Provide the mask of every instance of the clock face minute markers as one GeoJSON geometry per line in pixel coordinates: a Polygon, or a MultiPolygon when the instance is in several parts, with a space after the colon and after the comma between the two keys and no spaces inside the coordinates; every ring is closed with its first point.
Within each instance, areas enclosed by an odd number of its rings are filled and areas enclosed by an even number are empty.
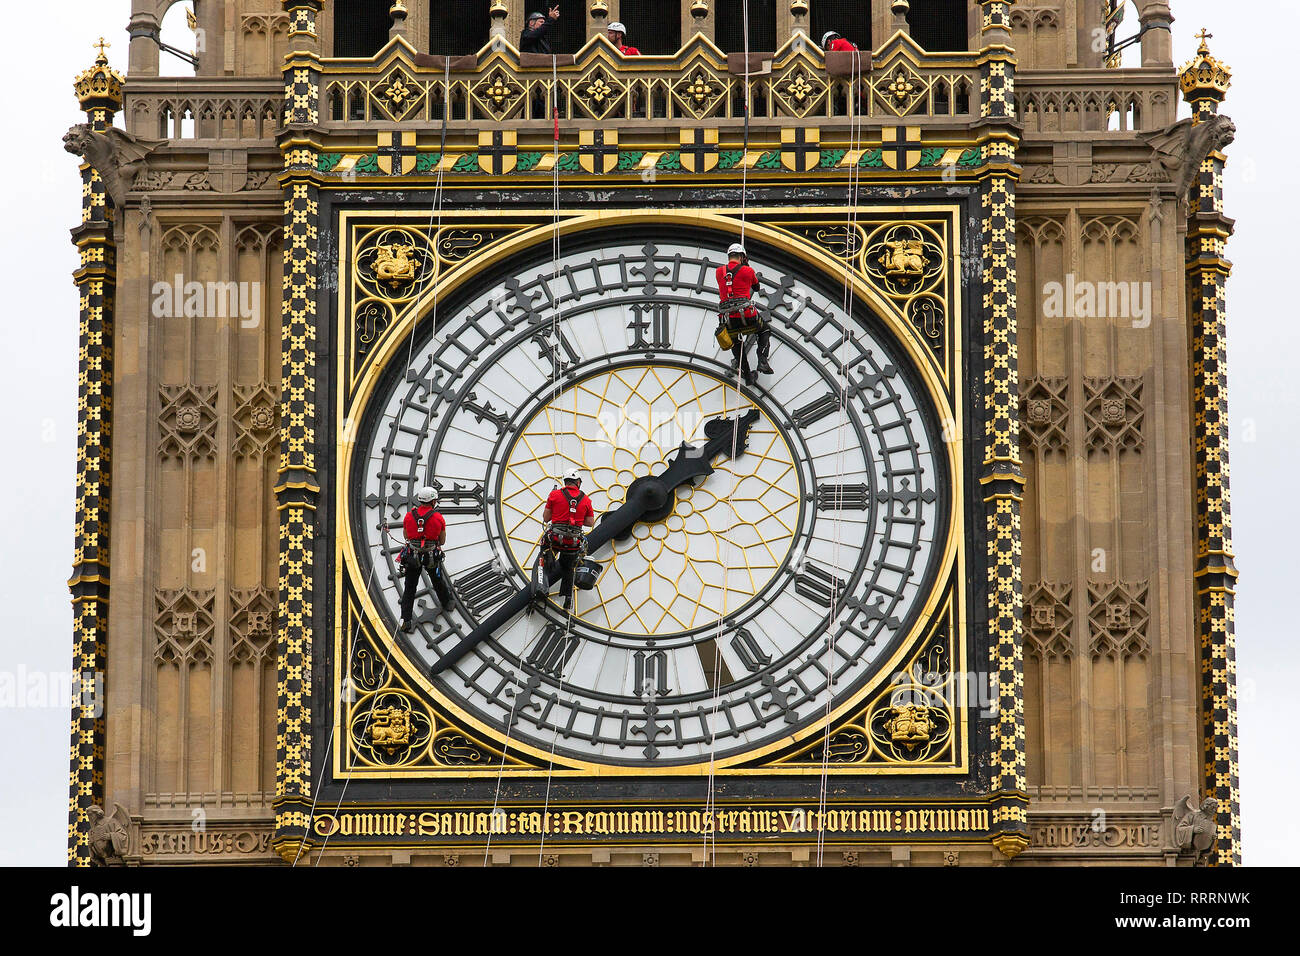
{"type": "Polygon", "coordinates": [[[423,638],[403,648],[447,702],[518,742],[582,763],[656,767],[735,759],[817,724],[827,704],[862,689],[911,629],[935,584],[948,529],[947,463],[937,414],[901,348],[875,325],[845,313],[836,296],[807,289],[807,279],[765,262],[757,297],[771,318],[773,375],[740,389],[715,341],[713,275],[726,245],[654,240],[612,243],[533,264],[450,309],[436,339],[416,340],[410,371],[381,392],[356,447],[366,449],[353,473],[354,529],[363,562],[377,565],[371,592],[389,630],[397,621],[396,552],[379,527],[413,486],[437,484],[448,525],[446,565],[458,597],[450,619],[415,614],[423,638]],[[557,594],[535,599],[530,584],[541,529],[541,507],[559,475],[576,468],[599,516],[588,549],[603,569],[593,590],[576,592],[573,618],[560,611],[557,594]]]}

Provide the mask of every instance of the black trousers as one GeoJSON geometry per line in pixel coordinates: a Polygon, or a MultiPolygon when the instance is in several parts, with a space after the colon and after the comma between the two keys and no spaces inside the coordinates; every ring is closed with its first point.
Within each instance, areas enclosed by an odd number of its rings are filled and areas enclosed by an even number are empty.
{"type": "Polygon", "coordinates": [[[559,596],[567,600],[572,598],[574,583],[574,573],[577,563],[581,556],[578,552],[567,552],[563,551],[557,553],[557,560],[561,576],[559,596]]]}
{"type": "MultiPolygon", "coordinates": [[[[749,369],[748,357],[745,353],[745,337],[735,334],[735,340],[732,348],[733,364],[743,372],[748,373],[749,369]]],[[[770,342],[771,332],[767,322],[762,322],[756,335],[757,339],[757,352],[760,362],[768,357],[770,353],[770,342]]]]}
{"type": "Polygon", "coordinates": [[[449,608],[451,604],[451,594],[443,570],[441,558],[435,556],[434,552],[411,549],[402,560],[403,579],[403,591],[401,601],[401,616],[403,621],[410,621],[413,613],[414,602],[422,571],[428,569],[436,593],[443,608],[449,608]]]}

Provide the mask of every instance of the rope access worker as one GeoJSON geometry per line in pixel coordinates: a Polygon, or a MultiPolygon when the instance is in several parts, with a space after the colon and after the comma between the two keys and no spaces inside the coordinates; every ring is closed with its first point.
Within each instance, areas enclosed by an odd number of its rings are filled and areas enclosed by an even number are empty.
{"type": "Polygon", "coordinates": [[[841,36],[837,31],[827,31],[823,36],[820,44],[825,52],[852,52],[858,49],[855,44],[841,36]]]}
{"type": "Polygon", "coordinates": [[[537,12],[530,13],[526,22],[526,27],[521,33],[519,47],[520,51],[548,55],[552,54],[550,35],[554,26],[561,14],[558,3],[551,6],[547,15],[537,12]]]}
{"type": "Polygon", "coordinates": [[[626,33],[625,25],[619,21],[614,21],[607,26],[607,36],[611,43],[620,50],[623,55],[638,56],[642,53],[638,48],[623,44],[626,33]]]}
{"type": "Polygon", "coordinates": [[[558,559],[561,576],[561,590],[564,611],[571,610],[575,565],[585,551],[585,529],[595,525],[595,513],[589,498],[580,490],[581,478],[575,468],[564,475],[564,488],[554,488],[544,507],[542,519],[546,529],[543,535],[543,549],[552,551],[558,559]]]}
{"type": "Polygon", "coordinates": [[[770,346],[770,328],[752,302],[751,296],[757,286],[758,278],[748,259],[744,246],[738,242],[728,247],[728,265],[718,267],[716,274],[720,294],[719,321],[716,337],[721,347],[733,351],[732,369],[741,371],[746,383],[752,385],[757,377],[750,370],[745,350],[745,336],[757,336],[757,373],[768,375],[774,373],[768,362],[770,346]]]}
{"type": "Polygon", "coordinates": [[[409,633],[412,629],[411,621],[416,593],[422,570],[428,570],[443,613],[449,613],[451,605],[451,595],[443,570],[443,554],[441,547],[446,542],[446,521],[437,510],[438,495],[432,486],[423,486],[416,494],[417,504],[404,517],[404,529],[406,544],[399,555],[399,565],[404,577],[401,604],[401,631],[409,633]]]}

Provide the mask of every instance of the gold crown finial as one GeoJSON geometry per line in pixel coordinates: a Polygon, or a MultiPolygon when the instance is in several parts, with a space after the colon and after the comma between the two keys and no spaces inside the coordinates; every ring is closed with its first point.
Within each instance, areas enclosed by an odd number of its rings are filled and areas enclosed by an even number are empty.
{"type": "Polygon", "coordinates": [[[1231,71],[1227,64],[1220,61],[1211,54],[1208,45],[1208,40],[1214,36],[1203,28],[1196,36],[1200,41],[1196,56],[1184,66],[1179,75],[1180,87],[1186,100],[1192,102],[1203,100],[1223,101],[1231,82],[1231,71]]]}
{"type": "Polygon", "coordinates": [[[95,109],[120,109],[122,102],[122,90],[124,78],[110,67],[106,51],[111,45],[102,37],[92,47],[98,50],[98,55],[93,66],[76,77],[74,83],[75,92],[83,108],[88,111],[95,109]]]}

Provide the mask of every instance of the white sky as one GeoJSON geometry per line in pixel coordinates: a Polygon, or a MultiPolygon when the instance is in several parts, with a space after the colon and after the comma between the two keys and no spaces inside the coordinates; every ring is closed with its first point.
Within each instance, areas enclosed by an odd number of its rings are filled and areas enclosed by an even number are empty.
{"type": "MultiPolygon", "coordinates": [[[[1250,865],[1300,864],[1300,824],[1289,802],[1300,777],[1293,741],[1300,721],[1300,627],[1290,601],[1297,591],[1295,544],[1300,538],[1300,495],[1296,492],[1300,439],[1300,325],[1296,291],[1285,287],[1297,268],[1283,231],[1297,231],[1294,166],[1299,136],[1290,108],[1299,5],[1293,0],[1225,4],[1220,0],[1172,0],[1177,63],[1191,58],[1202,25],[1213,31],[1212,51],[1235,69],[1234,84],[1224,109],[1239,127],[1225,183],[1227,211],[1238,223],[1228,252],[1236,267],[1228,289],[1234,536],[1241,575],[1237,607],[1244,856],[1250,865]]],[[[110,61],[125,73],[129,0],[69,0],[41,6],[40,23],[16,17],[0,35],[0,61],[6,80],[11,145],[0,154],[0,258],[13,338],[0,359],[0,423],[8,453],[0,470],[0,529],[9,543],[0,553],[0,674],[62,673],[71,667],[71,610],[66,583],[71,564],[77,361],[77,296],[70,276],[78,262],[67,231],[79,222],[80,192],[76,158],[63,151],[61,138],[69,126],[82,120],[71,86],[74,75],[93,62],[92,42],[102,35],[111,42],[110,61]]],[[[0,864],[61,865],[65,862],[69,715],[63,707],[0,708],[0,864]]],[[[1135,29],[1131,16],[1121,34],[1135,29]]]]}

